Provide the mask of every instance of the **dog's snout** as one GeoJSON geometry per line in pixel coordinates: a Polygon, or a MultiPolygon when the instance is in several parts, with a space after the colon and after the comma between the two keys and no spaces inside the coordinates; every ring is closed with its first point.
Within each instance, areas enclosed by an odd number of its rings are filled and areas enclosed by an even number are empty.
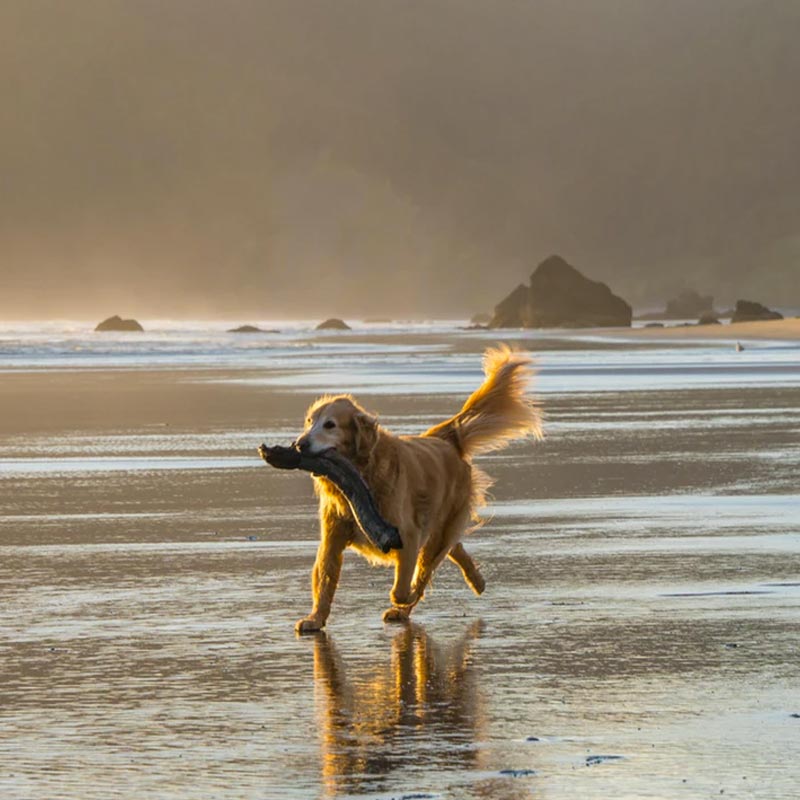
{"type": "Polygon", "coordinates": [[[299,451],[303,452],[307,452],[310,448],[310,441],[307,439],[301,439],[296,442],[296,446],[299,451]]]}

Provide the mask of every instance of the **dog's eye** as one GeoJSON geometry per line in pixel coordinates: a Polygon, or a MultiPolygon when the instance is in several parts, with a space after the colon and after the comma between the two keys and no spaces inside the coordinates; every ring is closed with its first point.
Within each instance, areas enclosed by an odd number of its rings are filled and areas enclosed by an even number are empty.
{"type": "Polygon", "coordinates": [[[332,420],[328,420],[323,424],[323,428],[327,429],[331,429],[335,427],[336,423],[332,420]]]}

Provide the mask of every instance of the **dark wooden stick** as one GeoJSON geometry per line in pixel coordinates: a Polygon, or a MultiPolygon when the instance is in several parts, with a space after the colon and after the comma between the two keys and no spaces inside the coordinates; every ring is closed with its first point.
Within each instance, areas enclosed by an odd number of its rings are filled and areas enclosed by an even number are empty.
{"type": "Polygon", "coordinates": [[[387,553],[392,549],[402,549],[402,542],[398,529],[386,521],[380,514],[372,494],[361,473],[348,459],[333,450],[318,454],[303,453],[294,447],[270,446],[262,443],[258,449],[259,454],[269,465],[281,469],[299,469],[331,480],[347,499],[354,517],[361,530],[382,552],[387,553]]]}

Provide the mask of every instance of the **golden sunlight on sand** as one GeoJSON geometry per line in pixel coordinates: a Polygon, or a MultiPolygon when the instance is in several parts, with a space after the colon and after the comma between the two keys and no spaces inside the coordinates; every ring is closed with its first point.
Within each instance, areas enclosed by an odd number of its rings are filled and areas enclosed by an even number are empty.
{"type": "Polygon", "coordinates": [[[800,317],[780,320],[742,322],[730,324],[695,326],[681,326],[627,329],[623,332],[627,335],[640,336],[657,339],[690,339],[705,338],[738,340],[755,339],[773,339],[800,340],[800,317]]]}

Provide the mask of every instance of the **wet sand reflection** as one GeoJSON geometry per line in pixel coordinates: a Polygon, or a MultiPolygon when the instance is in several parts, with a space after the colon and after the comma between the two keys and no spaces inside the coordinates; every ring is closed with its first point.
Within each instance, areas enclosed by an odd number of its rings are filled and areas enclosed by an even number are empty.
{"type": "Polygon", "coordinates": [[[482,631],[482,622],[476,621],[453,644],[438,646],[420,624],[409,624],[397,633],[391,643],[391,653],[387,662],[352,668],[346,665],[332,639],[321,632],[314,641],[314,671],[316,686],[316,714],[320,734],[322,782],[327,798],[355,792],[387,790],[401,774],[404,785],[413,784],[413,773],[422,778],[432,768],[443,767],[449,770],[470,771],[478,767],[479,754],[475,744],[484,737],[486,724],[480,687],[473,668],[472,646],[482,631]]]}

